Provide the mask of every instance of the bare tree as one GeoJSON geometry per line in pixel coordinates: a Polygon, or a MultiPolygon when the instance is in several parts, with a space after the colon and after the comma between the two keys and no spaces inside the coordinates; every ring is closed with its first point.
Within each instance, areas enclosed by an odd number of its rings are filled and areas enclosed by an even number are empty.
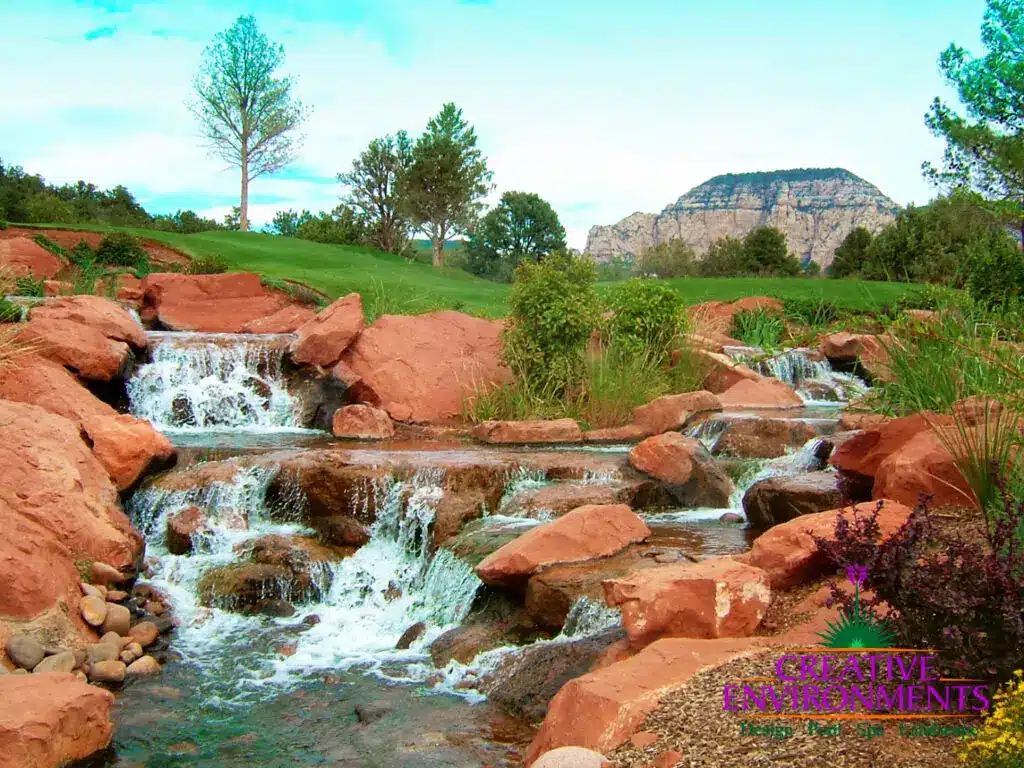
{"type": "Polygon", "coordinates": [[[248,232],[248,188],[250,182],[261,175],[274,173],[293,161],[303,138],[296,132],[308,115],[308,109],[292,95],[293,82],[290,77],[275,78],[274,73],[284,61],[284,46],[274,44],[258,29],[254,16],[239,16],[229,29],[218,34],[204,52],[201,66],[194,83],[197,100],[188,106],[199,122],[212,154],[241,170],[240,229],[248,232]]]}

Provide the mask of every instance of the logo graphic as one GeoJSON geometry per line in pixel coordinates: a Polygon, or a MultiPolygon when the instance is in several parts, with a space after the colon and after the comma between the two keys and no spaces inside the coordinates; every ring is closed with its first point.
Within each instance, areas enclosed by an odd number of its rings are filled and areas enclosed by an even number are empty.
{"type": "Polygon", "coordinates": [[[894,647],[895,635],[886,622],[862,611],[859,599],[859,589],[866,579],[868,571],[864,565],[852,565],[847,568],[847,577],[855,588],[855,603],[852,611],[842,610],[837,620],[827,622],[829,628],[824,632],[817,635],[822,638],[821,646],[832,649],[867,649],[880,650],[894,647]]]}

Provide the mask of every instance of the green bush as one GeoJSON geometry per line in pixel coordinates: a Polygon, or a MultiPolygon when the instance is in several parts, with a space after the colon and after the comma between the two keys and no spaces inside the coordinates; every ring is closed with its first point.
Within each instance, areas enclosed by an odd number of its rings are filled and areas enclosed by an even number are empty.
{"type": "Polygon", "coordinates": [[[873,238],[872,232],[863,227],[857,227],[846,236],[835,252],[833,261],[826,270],[829,276],[833,278],[840,278],[853,277],[859,274],[865,263],[867,252],[873,238]]]}
{"type": "Polygon", "coordinates": [[[762,348],[767,351],[778,347],[785,332],[785,324],[783,318],[776,312],[762,308],[757,310],[737,312],[733,317],[730,335],[748,345],[762,348]]]}
{"type": "Polygon", "coordinates": [[[679,239],[675,239],[652,246],[642,251],[637,258],[634,269],[638,275],[665,278],[692,276],[696,275],[698,270],[698,262],[695,252],[679,239]]]}
{"type": "Polygon", "coordinates": [[[227,261],[220,254],[210,254],[197,257],[191,260],[185,270],[186,274],[196,275],[209,274],[222,274],[227,272],[229,268],[227,261]]]}
{"type": "Polygon", "coordinates": [[[23,314],[23,308],[19,305],[9,301],[5,298],[0,297],[0,323],[8,323],[21,321],[23,314]]]}
{"type": "Polygon", "coordinates": [[[41,297],[45,295],[44,282],[42,279],[36,279],[30,275],[19,277],[15,280],[15,291],[18,296],[30,296],[41,297]]]}
{"type": "Polygon", "coordinates": [[[610,301],[610,307],[614,314],[609,323],[610,336],[614,344],[624,352],[636,355],[649,353],[654,363],[660,364],[666,359],[672,344],[684,329],[686,316],[684,304],[678,292],[656,280],[640,278],[634,278],[624,283],[613,292],[610,301]]]}
{"type": "Polygon", "coordinates": [[[0,218],[0,231],[6,230],[8,227],[8,223],[0,218]]]}
{"type": "Polygon", "coordinates": [[[558,390],[580,381],[584,349],[597,323],[599,315],[599,302],[594,286],[596,272],[593,262],[587,258],[570,254],[552,254],[539,263],[521,262],[517,268],[509,300],[511,312],[504,332],[505,356],[510,368],[536,384],[550,384],[558,390]]]}
{"type": "Polygon", "coordinates": [[[1024,257],[1016,240],[1004,231],[994,229],[988,236],[973,243],[967,249],[968,278],[967,285],[970,294],[974,300],[989,308],[1014,305],[1024,296],[1024,257]]]}
{"type": "Polygon", "coordinates": [[[148,272],[149,266],[149,257],[138,239],[128,233],[120,232],[114,232],[104,237],[95,253],[96,262],[103,265],[137,268],[148,272]]]}
{"type": "Polygon", "coordinates": [[[825,328],[839,319],[839,311],[834,303],[823,298],[812,298],[791,297],[782,300],[785,316],[796,322],[816,329],[825,328]]]}

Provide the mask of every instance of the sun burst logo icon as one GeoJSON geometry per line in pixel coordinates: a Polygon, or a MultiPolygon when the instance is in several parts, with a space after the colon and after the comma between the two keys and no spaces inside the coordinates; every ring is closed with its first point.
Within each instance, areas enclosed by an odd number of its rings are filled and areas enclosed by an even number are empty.
{"type": "Polygon", "coordinates": [[[885,620],[878,619],[869,612],[862,610],[859,598],[859,589],[867,578],[868,570],[864,565],[855,564],[847,567],[847,577],[855,588],[855,602],[852,610],[841,610],[837,621],[828,621],[828,629],[817,635],[822,639],[821,646],[834,649],[882,649],[894,647],[895,635],[885,620]]]}

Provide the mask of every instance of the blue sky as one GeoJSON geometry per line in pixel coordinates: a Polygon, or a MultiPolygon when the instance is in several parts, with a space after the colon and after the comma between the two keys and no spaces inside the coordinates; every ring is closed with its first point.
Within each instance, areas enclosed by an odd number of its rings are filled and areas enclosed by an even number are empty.
{"type": "Polygon", "coordinates": [[[299,161],[280,175],[257,180],[249,191],[254,221],[267,221],[278,208],[330,209],[342,191],[333,179],[371,138],[404,128],[416,135],[444,101],[455,101],[475,125],[497,185],[493,199],[509,188],[538,192],[557,208],[574,246],[582,247],[590,225],[611,223],[635,211],[658,211],[693,186],[719,173],[817,166],[842,166],[869,180],[899,203],[924,202],[934,194],[919,172],[922,161],[940,159],[942,146],[924,127],[923,117],[934,95],[951,96],[936,68],[937,54],[953,40],[977,51],[984,0],[861,0],[857,3],[788,0],[629,0],[312,0],[229,2],[182,0],[0,0],[0,157],[56,182],[86,179],[107,187],[123,182],[154,213],[188,207],[221,217],[237,199],[237,173],[207,156],[185,105],[204,45],[242,13],[254,13],[262,29],[286,46],[285,70],[297,77],[297,93],[314,108],[299,161]]]}

